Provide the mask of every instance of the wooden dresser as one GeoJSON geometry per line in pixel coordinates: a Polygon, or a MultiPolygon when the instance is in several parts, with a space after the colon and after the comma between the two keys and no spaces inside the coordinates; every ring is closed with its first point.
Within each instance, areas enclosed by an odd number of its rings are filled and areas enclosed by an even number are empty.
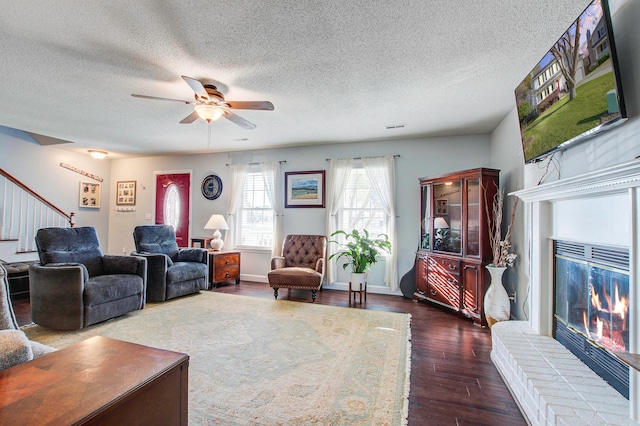
{"type": "Polygon", "coordinates": [[[143,425],[188,425],[188,355],[149,347],[104,337],[98,336],[5,370],[0,371],[0,424],[13,425],[39,424],[82,425],[86,424],[143,425]]]}

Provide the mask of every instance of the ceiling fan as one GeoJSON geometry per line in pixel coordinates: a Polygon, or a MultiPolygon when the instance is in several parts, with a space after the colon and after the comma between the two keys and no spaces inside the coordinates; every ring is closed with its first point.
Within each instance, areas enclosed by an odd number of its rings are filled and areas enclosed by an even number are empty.
{"type": "Polygon", "coordinates": [[[202,84],[199,80],[185,76],[181,76],[184,80],[191,88],[195,93],[195,101],[189,101],[135,94],[130,95],[137,98],[172,101],[194,105],[194,111],[179,122],[182,124],[189,124],[200,118],[209,123],[217,119],[221,116],[246,129],[255,129],[256,125],[230,111],[230,109],[261,110],[274,110],[273,104],[268,101],[226,101],[223,94],[217,90],[216,86],[208,84],[202,84]]]}

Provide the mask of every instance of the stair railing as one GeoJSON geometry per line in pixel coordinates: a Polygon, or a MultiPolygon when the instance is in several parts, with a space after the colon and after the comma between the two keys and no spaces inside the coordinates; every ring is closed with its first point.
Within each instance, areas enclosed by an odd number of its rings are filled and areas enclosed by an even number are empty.
{"type": "Polygon", "coordinates": [[[0,195],[0,241],[17,241],[16,253],[25,253],[37,251],[35,244],[35,235],[38,229],[45,227],[73,227],[75,223],[75,216],[73,212],[68,214],[45,199],[19,180],[0,167],[0,187],[2,191],[0,195]]]}

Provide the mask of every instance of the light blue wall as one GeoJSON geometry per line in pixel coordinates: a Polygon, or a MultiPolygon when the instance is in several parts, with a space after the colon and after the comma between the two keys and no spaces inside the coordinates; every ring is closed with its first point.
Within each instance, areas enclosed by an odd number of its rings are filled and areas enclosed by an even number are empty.
{"type": "MultiPolygon", "coordinates": [[[[545,163],[529,164],[525,166],[521,146],[521,141],[517,113],[515,106],[491,134],[492,167],[501,169],[501,184],[508,192],[534,186],[544,177],[543,183],[574,176],[632,160],[640,155],[640,25],[640,1],[629,0],[612,2],[615,7],[612,19],[625,99],[629,118],[626,123],[583,143],[555,155],[559,166],[559,173],[552,164],[549,172],[545,177],[545,163]]],[[[528,313],[524,310],[528,285],[528,281],[525,273],[526,259],[520,257],[514,268],[510,269],[504,281],[509,292],[516,291],[517,298],[516,303],[512,305],[512,317],[525,320],[528,313]]],[[[518,206],[515,230],[513,236],[514,250],[524,254],[524,230],[525,226],[522,206],[518,206]]],[[[510,212],[513,201],[509,199],[504,212],[510,212]]]]}
{"type": "MultiPolygon", "coordinates": [[[[85,151],[75,152],[55,146],[41,146],[27,133],[6,127],[0,126],[0,167],[66,213],[76,212],[77,226],[91,225],[96,227],[105,252],[108,232],[109,211],[107,207],[110,196],[109,186],[111,165],[109,160],[95,160],[85,151]],[[78,208],[80,181],[100,183],[99,182],[60,166],[61,162],[102,178],[101,197],[102,208],[98,209],[78,208]]],[[[9,261],[29,260],[38,258],[35,253],[16,254],[16,242],[0,242],[0,258],[9,261]]],[[[67,149],[73,145],[66,145],[67,149]]]]}
{"type": "MultiPolygon", "coordinates": [[[[153,187],[153,172],[175,170],[192,171],[193,177],[191,235],[196,236],[208,236],[212,232],[203,228],[212,213],[227,214],[229,190],[229,169],[226,164],[232,164],[267,161],[287,161],[281,165],[282,177],[287,171],[327,170],[327,158],[358,157],[397,154],[401,157],[395,158],[398,226],[398,269],[400,277],[412,268],[419,239],[419,191],[418,178],[469,168],[490,166],[490,135],[473,135],[409,140],[395,140],[310,146],[253,151],[123,159],[112,161],[112,192],[117,180],[137,180],[145,189],[139,187],[136,212],[116,212],[114,196],[111,200],[109,224],[109,251],[115,253],[130,252],[133,244],[131,232],[135,225],[153,223],[144,217],[153,217],[154,200],[153,187]],[[201,195],[200,186],[203,178],[213,172],[221,177],[224,188],[221,196],[216,200],[207,200],[201,195]]],[[[325,208],[304,209],[284,208],[283,235],[291,233],[312,233],[325,234],[325,208]]],[[[247,252],[242,255],[242,277],[260,281],[265,280],[270,265],[270,253],[247,252]]],[[[369,282],[373,285],[382,283],[382,271],[380,266],[372,272],[369,282]]],[[[349,281],[345,276],[338,279],[344,282],[349,281]]]]}

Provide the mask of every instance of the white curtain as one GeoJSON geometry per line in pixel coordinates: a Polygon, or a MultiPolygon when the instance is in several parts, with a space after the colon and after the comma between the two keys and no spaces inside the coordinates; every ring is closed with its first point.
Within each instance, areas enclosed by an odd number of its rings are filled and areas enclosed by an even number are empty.
{"type": "Polygon", "coordinates": [[[394,157],[389,155],[384,157],[378,157],[362,158],[362,163],[365,170],[376,193],[384,207],[387,218],[387,233],[391,246],[391,253],[386,255],[385,284],[393,291],[398,290],[397,266],[397,237],[395,203],[395,182],[394,157]]]}
{"type": "MultiPolygon", "coordinates": [[[[337,224],[336,215],[341,206],[345,189],[347,185],[353,162],[352,159],[331,159],[329,162],[326,207],[327,214],[326,221],[327,238],[332,239],[331,234],[337,230],[337,224]]],[[[326,280],[330,284],[337,281],[337,273],[331,262],[325,261],[326,280]]],[[[330,255],[336,252],[338,247],[334,244],[327,244],[327,260],[330,255]]]]}
{"type": "Polygon", "coordinates": [[[283,203],[282,201],[283,189],[280,183],[280,164],[278,160],[273,162],[261,163],[260,165],[266,193],[274,209],[273,228],[273,241],[272,256],[280,256],[282,252],[282,244],[281,227],[283,203]]]}
{"type": "Polygon", "coordinates": [[[248,164],[237,164],[235,165],[230,165],[231,174],[230,179],[230,192],[227,223],[228,221],[229,229],[225,241],[225,247],[232,249],[235,247],[236,224],[235,218],[238,210],[242,203],[244,188],[248,172],[248,164]]]}

